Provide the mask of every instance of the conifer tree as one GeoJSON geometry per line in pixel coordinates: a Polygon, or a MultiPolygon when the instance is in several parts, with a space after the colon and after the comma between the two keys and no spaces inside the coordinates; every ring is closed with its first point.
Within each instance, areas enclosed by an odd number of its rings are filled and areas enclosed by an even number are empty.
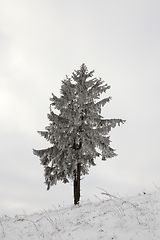
{"type": "Polygon", "coordinates": [[[69,79],[68,75],[62,82],[60,93],[60,97],[57,97],[52,93],[50,108],[50,113],[47,115],[50,123],[45,129],[45,131],[38,131],[38,133],[50,142],[51,146],[47,149],[37,150],[33,149],[33,153],[40,158],[40,162],[44,167],[45,184],[47,185],[47,190],[49,190],[51,186],[56,184],[59,180],[65,183],[69,182],[69,179],[73,180],[74,190],[74,204],[78,204],[80,200],[80,177],[89,173],[89,168],[96,165],[95,162],[96,157],[100,157],[104,160],[116,156],[115,150],[110,147],[110,140],[109,131],[117,125],[123,124],[126,120],[118,119],[104,119],[101,115],[101,109],[105,104],[111,100],[111,96],[100,100],[100,94],[107,92],[105,91],[111,88],[100,79],[93,77],[94,71],[89,72],[85,64],[83,63],[79,70],[75,70],[69,79]],[[59,114],[54,113],[54,109],[58,110],[59,114]]]}

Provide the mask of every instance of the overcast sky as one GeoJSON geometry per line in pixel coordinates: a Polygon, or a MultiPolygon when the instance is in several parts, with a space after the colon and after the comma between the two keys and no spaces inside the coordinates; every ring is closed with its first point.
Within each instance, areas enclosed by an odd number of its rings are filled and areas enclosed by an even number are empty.
{"type": "Polygon", "coordinates": [[[52,91],[58,97],[61,84],[66,75],[70,76],[73,71],[79,69],[81,64],[85,63],[90,71],[95,70],[95,77],[100,77],[112,87],[105,95],[112,97],[112,101],[103,107],[103,117],[108,118],[120,118],[128,120],[123,126],[114,128],[111,133],[112,147],[116,149],[118,156],[105,162],[98,159],[96,160],[97,166],[90,169],[90,174],[81,181],[81,201],[97,201],[96,196],[102,198],[101,192],[97,187],[102,188],[111,193],[117,193],[122,196],[128,196],[137,194],[145,190],[152,191],[156,190],[154,183],[160,188],[160,179],[159,175],[160,163],[159,145],[160,141],[160,114],[159,110],[160,94],[160,0],[99,0],[46,0],[0,0],[0,145],[0,215],[7,214],[11,216],[25,212],[29,214],[43,209],[72,204],[73,200],[72,182],[65,184],[59,183],[48,191],[44,183],[43,168],[38,158],[32,154],[32,148],[40,149],[50,146],[48,142],[38,134],[36,130],[43,130],[48,124],[47,114],[49,110],[50,99],[52,91]]]}

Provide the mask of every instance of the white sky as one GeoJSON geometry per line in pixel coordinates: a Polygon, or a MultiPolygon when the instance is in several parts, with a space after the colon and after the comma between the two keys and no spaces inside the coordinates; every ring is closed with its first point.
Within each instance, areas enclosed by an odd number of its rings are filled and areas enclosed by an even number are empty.
{"type": "Polygon", "coordinates": [[[151,191],[155,189],[154,183],[160,187],[159,171],[160,167],[159,141],[160,131],[159,123],[160,119],[159,106],[160,98],[160,75],[159,71],[160,59],[160,0],[113,0],[83,0],[79,1],[71,0],[13,0],[0,0],[0,133],[0,166],[0,215],[5,214],[13,215],[20,214],[25,210],[27,214],[52,206],[73,203],[72,184],[64,184],[60,183],[47,191],[44,182],[43,169],[38,158],[32,154],[32,148],[41,149],[49,146],[45,139],[37,134],[37,130],[43,130],[48,123],[47,115],[49,108],[51,93],[58,95],[62,81],[66,75],[70,76],[74,69],[78,69],[84,61],[90,71],[94,69],[96,77],[100,77],[112,87],[107,91],[107,96],[112,96],[113,100],[103,108],[103,116],[107,118],[120,118],[128,120],[123,126],[115,128],[111,133],[112,147],[116,149],[118,156],[105,162],[97,159],[97,166],[90,169],[90,174],[82,180],[82,202],[88,199],[96,200],[95,196],[101,197],[101,191],[95,187],[103,188],[109,192],[124,195],[134,195],[144,190],[151,191]]]}

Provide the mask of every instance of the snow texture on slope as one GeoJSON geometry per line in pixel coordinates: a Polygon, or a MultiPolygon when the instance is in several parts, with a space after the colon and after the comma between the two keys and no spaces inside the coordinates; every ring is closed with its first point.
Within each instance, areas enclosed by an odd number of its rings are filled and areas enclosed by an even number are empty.
{"type": "Polygon", "coordinates": [[[15,216],[15,218],[11,218],[7,216],[2,216],[0,219],[0,239],[7,240],[18,240],[22,239],[27,240],[31,239],[36,240],[44,239],[45,240],[95,240],[99,239],[112,240],[120,240],[124,239],[129,240],[149,240],[153,239],[156,240],[160,239],[160,192],[156,191],[150,194],[144,192],[134,197],[121,197],[111,195],[104,191],[105,199],[95,203],[87,202],[89,203],[83,203],[78,206],[62,207],[52,210],[44,210],[40,213],[36,213],[28,216],[27,215],[15,216]]]}

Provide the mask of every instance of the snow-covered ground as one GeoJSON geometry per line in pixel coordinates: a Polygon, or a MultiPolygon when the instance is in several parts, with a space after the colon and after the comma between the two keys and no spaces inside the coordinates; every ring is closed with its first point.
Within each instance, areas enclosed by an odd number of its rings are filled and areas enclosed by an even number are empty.
{"type": "Polygon", "coordinates": [[[158,188],[156,192],[150,193],[143,192],[133,197],[120,197],[111,195],[104,191],[103,190],[104,200],[99,200],[95,203],[90,202],[86,203],[82,203],[78,206],[62,207],[58,209],[44,210],[41,212],[30,215],[19,215],[12,218],[8,216],[0,216],[0,239],[9,240],[17,240],[22,239],[29,240],[39,240],[43,239],[48,240],[85,240],[96,240],[100,239],[111,240],[149,240],[153,239],[155,240],[160,239],[160,192],[158,188]]]}

